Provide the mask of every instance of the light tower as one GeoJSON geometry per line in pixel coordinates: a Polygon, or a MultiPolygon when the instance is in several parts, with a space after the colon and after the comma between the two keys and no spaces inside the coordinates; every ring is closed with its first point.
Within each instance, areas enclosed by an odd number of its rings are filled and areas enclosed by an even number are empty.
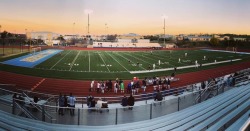
{"type": "Polygon", "coordinates": [[[88,19],[88,36],[89,34],[89,25],[90,27],[89,21],[89,17],[92,12],[93,14],[93,11],[89,9],[87,9],[83,12],[85,12],[86,15],[87,13],[88,19]]]}
{"type": "Polygon", "coordinates": [[[165,44],[165,19],[167,19],[169,17],[165,15],[162,15],[162,19],[164,20],[164,25],[163,29],[164,31],[164,46],[165,44]]]}

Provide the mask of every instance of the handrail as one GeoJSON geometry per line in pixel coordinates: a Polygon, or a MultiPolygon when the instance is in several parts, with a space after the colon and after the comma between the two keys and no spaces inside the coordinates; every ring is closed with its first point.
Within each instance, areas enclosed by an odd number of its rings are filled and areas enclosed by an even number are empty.
{"type": "Polygon", "coordinates": [[[54,95],[46,93],[37,92],[24,89],[16,89],[22,92],[26,92],[36,94],[47,96],[52,97],[58,96],[59,95],[54,95]]]}
{"type": "MultiPolygon", "coordinates": [[[[38,111],[42,112],[42,110],[40,106],[38,105],[40,104],[35,104],[34,100],[30,99],[30,98],[27,94],[23,92],[23,95],[27,96],[25,97],[29,99],[27,100],[29,100],[31,105],[37,109],[38,111]]],[[[54,118],[46,111],[45,112],[45,116],[51,120],[54,118]]]]}
{"type": "MultiPolygon", "coordinates": [[[[14,102],[15,105],[17,105],[19,109],[21,110],[22,112],[24,112],[26,116],[28,116],[29,118],[35,119],[35,120],[38,120],[35,116],[32,115],[31,113],[29,113],[29,111],[27,111],[27,109],[24,108],[17,103],[17,102],[14,102]]],[[[20,101],[20,100],[17,100],[17,101],[20,101]]],[[[16,100],[15,100],[16,101],[16,100]]],[[[21,101],[22,102],[22,101],[21,101]]]]}
{"type": "Polygon", "coordinates": [[[210,88],[212,81],[206,85],[205,89],[202,90],[200,95],[197,96],[195,100],[195,103],[197,103],[197,102],[205,93],[209,88],[210,90],[210,88]]]}
{"type": "MultiPolygon", "coordinates": [[[[216,87],[218,91],[219,90],[220,90],[222,86],[223,88],[224,83],[224,79],[219,79],[219,81],[217,81],[217,84],[211,86],[211,85],[213,81],[212,81],[209,83],[208,84],[204,90],[202,90],[201,94],[197,96],[196,100],[195,98],[195,102],[196,104],[198,100],[201,99],[201,98],[205,93],[207,90],[215,87],[216,87]]],[[[243,78],[243,80],[239,81],[241,82],[244,81],[244,78],[247,76],[245,73],[244,74],[240,74],[236,76],[234,76],[231,78],[236,80],[234,81],[237,81],[237,79],[242,79],[243,78]]],[[[248,71],[247,73],[249,73],[248,71]]]]}

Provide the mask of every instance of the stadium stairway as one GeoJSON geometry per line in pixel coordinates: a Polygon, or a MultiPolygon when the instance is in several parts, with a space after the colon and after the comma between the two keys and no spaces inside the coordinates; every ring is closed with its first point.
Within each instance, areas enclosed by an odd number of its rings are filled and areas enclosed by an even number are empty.
{"type": "Polygon", "coordinates": [[[222,126],[229,121],[240,112],[250,109],[250,85],[245,85],[238,87],[236,87],[222,94],[212,98],[206,101],[174,113],[149,120],[142,121],[131,123],[115,125],[101,126],[65,125],[53,124],[46,123],[12,115],[8,113],[0,111],[0,124],[4,129],[11,130],[34,130],[38,131],[43,130],[79,130],[98,131],[107,130],[111,131],[126,130],[142,131],[149,130],[157,130],[161,131],[172,130],[203,130],[207,128],[211,129],[218,129],[222,126]]]}

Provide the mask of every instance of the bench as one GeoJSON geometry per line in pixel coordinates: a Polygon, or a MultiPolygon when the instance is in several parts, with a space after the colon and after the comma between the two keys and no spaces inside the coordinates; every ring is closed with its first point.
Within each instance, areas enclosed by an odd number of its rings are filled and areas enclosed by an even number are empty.
{"type": "Polygon", "coordinates": [[[235,131],[239,130],[242,125],[246,122],[250,115],[250,110],[247,112],[239,118],[239,119],[226,129],[226,131],[235,131]]]}
{"type": "MultiPolygon", "coordinates": [[[[218,130],[229,121],[232,119],[238,114],[242,111],[250,106],[250,100],[247,101],[234,110],[228,114],[226,113],[228,112],[233,108],[237,106],[238,105],[231,105],[228,107],[218,112],[206,120],[200,123],[190,130],[201,130],[207,127],[218,119],[220,119],[218,118],[224,117],[221,119],[208,129],[208,131],[211,131],[218,130]],[[223,117],[224,116],[222,115],[226,115],[226,116],[223,117]]],[[[234,103],[237,104],[239,103],[234,103]]]]}
{"type": "MultiPolygon", "coordinates": [[[[135,122],[136,126],[128,125],[132,128],[127,128],[127,130],[133,129],[144,130],[152,130],[156,129],[160,127],[164,127],[175,123],[179,121],[181,121],[187,117],[190,116],[194,115],[200,112],[202,112],[201,114],[203,114],[203,112],[202,111],[209,108],[215,108],[220,105],[228,101],[227,98],[238,96],[238,94],[244,93],[246,91],[250,89],[239,88],[241,89],[239,89],[235,88],[223,94],[201,103],[193,106],[184,110],[170,114],[169,115],[153,119],[155,120],[153,121],[145,120],[141,125],[140,122],[135,122]],[[215,101],[218,101],[218,103],[215,103],[215,101]]],[[[235,101],[235,98],[231,98],[234,99],[235,101]]],[[[181,123],[178,124],[181,125],[181,123]]]]}
{"type": "Polygon", "coordinates": [[[176,122],[171,124],[171,125],[160,128],[160,130],[185,130],[203,121],[211,116],[212,116],[218,112],[224,112],[227,110],[231,110],[235,105],[233,104],[239,104],[243,101],[247,100],[250,97],[246,95],[246,94],[250,93],[250,90],[243,92],[240,94],[235,96],[231,96],[233,97],[226,101],[223,101],[223,103],[221,103],[217,101],[213,102],[213,105],[210,105],[210,107],[204,109],[199,111],[197,110],[193,111],[195,114],[187,116],[186,116],[182,119],[176,120],[176,122]],[[220,103],[219,105],[217,104],[220,103]],[[218,103],[215,103],[216,102],[218,103]]]}

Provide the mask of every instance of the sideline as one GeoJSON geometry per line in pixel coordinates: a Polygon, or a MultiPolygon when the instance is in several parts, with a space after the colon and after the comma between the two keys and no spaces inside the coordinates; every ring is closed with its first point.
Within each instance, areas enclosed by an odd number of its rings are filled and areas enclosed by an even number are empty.
{"type": "MultiPolygon", "coordinates": [[[[145,73],[156,72],[167,71],[174,70],[174,68],[167,68],[163,69],[157,69],[153,70],[139,71],[131,71],[128,73],[135,74],[145,73]]],[[[203,64],[201,65],[204,66],[215,65],[216,64],[227,63],[237,61],[243,60],[241,59],[234,59],[232,60],[228,60],[216,62],[203,64]]],[[[183,69],[196,67],[196,65],[191,65],[187,66],[177,67],[177,69],[183,69]]]]}

